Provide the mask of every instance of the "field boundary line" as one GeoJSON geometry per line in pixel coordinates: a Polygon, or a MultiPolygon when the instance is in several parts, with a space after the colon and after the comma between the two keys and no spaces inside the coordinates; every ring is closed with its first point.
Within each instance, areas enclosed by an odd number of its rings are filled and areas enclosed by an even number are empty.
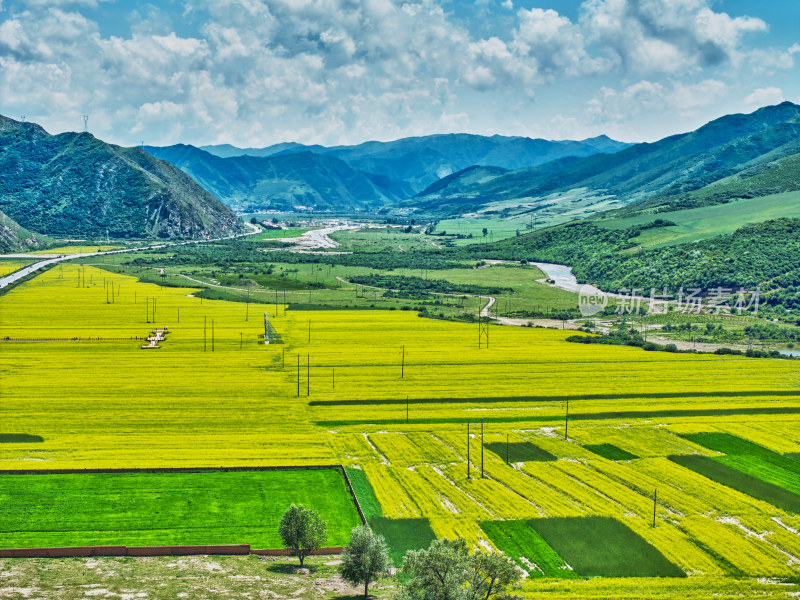
{"type": "Polygon", "coordinates": [[[368,522],[364,514],[354,489],[347,474],[346,470],[343,465],[341,467],[342,473],[352,498],[355,504],[357,511],[362,522],[365,526],[369,527],[368,522]]]}
{"type": "MultiPolygon", "coordinates": [[[[111,546],[44,547],[0,549],[0,558],[58,558],[81,557],[121,557],[187,556],[196,555],[248,555],[252,554],[266,556],[291,556],[290,550],[286,548],[274,549],[252,549],[249,544],[231,544],[229,545],[195,545],[173,546],[127,546],[123,545],[111,546]]],[[[312,551],[311,555],[334,555],[343,553],[344,547],[324,547],[312,551]]]]}
{"type": "Polygon", "coordinates": [[[202,472],[219,472],[268,471],[295,470],[340,470],[344,473],[344,467],[340,464],[331,464],[327,465],[286,465],[264,466],[200,467],[168,467],[134,468],[58,469],[22,469],[0,470],[0,475],[29,474],[33,475],[40,474],[90,474],[113,473],[161,473],[202,472]]]}

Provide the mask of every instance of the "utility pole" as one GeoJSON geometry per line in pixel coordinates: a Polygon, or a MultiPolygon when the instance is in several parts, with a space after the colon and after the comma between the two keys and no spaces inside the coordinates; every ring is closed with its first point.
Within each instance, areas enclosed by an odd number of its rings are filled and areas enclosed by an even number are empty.
{"type": "Polygon", "coordinates": [[[653,518],[653,522],[652,527],[655,528],[656,524],[656,520],[657,500],[657,489],[655,489],[654,492],[654,501],[653,518]]]}
{"type": "Polygon", "coordinates": [[[469,429],[470,423],[467,419],[467,479],[470,480],[470,436],[469,429]]]}

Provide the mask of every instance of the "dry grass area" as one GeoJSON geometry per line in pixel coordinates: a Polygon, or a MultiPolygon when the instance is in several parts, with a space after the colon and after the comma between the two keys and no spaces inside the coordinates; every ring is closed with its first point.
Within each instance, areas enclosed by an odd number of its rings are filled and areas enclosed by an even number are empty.
{"type": "MultiPolygon", "coordinates": [[[[0,597],[4,600],[71,600],[84,599],[107,600],[168,599],[194,600],[213,598],[219,600],[294,598],[300,600],[317,600],[363,596],[363,588],[351,586],[340,578],[336,571],[339,561],[333,556],[310,557],[306,561],[307,568],[298,568],[296,559],[250,556],[222,556],[119,558],[24,559],[0,559],[0,597]]],[[[389,598],[397,591],[393,580],[387,579],[371,589],[371,595],[378,599],[389,598]]]]}

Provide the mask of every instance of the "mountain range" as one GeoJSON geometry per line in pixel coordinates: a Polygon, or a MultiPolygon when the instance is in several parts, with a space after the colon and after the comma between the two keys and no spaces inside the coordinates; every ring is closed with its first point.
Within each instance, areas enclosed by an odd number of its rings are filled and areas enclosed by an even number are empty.
{"type": "Polygon", "coordinates": [[[280,210],[312,209],[323,211],[356,211],[380,207],[393,202],[402,195],[402,191],[396,190],[389,184],[382,186],[379,177],[371,178],[337,158],[305,151],[294,154],[260,157],[245,155],[223,158],[191,146],[182,144],[166,147],[145,147],[146,151],[179,167],[207,190],[229,205],[244,211],[269,208],[280,210]]]}
{"type": "Polygon", "coordinates": [[[0,115],[0,208],[7,217],[8,232],[16,231],[17,246],[22,245],[18,239],[33,239],[17,227],[41,234],[127,238],[177,238],[200,239],[228,235],[242,231],[242,225],[230,210],[180,170],[167,162],[153,157],[139,148],[125,148],[105,143],[86,132],[51,135],[36,123],[20,122],[0,115]]]}
{"type": "Polygon", "coordinates": [[[504,209],[509,216],[509,207],[518,207],[517,214],[526,211],[535,213],[546,221],[559,218],[564,220],[657,197],[678,201],[681,197],[728,177],[768,170],[776,161],[800,153],[800,106],[786,102],[778,105],[765,107],[747,115],[739,114],[721,117],[691,132],[668,137],[654,143],[635,144],[612,154],[598,154],[583,158],[567,157],[533,167],[506,172],[484,170],[479,178],[473,169],[465,169],[431,186],[403,204],[413,210],[435,216],[454,216],[469,213],[485,214],[504,209]]]}
{"type": "Polygon", "coordinates": [[[372,141],[353,146],[308,146],[295,143],[284,143],[260,149],[249,148],[241,149],[230,145],[195,147],[180,145],[165,147],[145,147],[147,151],[178,166],[226,203],[240,209],[271,208],[285,210],[302,207],[324,210],[364,210],[380,208],[413,196],[438,180],[464,168],[481,165],[510,169],[539,165],[554,159],[570,156],[587,156],[603,152],[615,152],[629,145],[603,136],[580,141],[552,141],[520,137],[486,136],[467,134],[442,134],[383,142],[372,141]]]}
{"type": "Polygon", "coordinates": [[[346,146],[327,147],[285,143],[260,149],[215,146],[204,149],[182,144],[168,147],[124,148],[106,143],[85,132],[50,135],[39,126],[0,116],[0,238],[5,249],[43,244],[40,234],[152,238],[205,238],[229,235],[242,229],[229,207],[252,211],[265,209],[352,212],[364,211],[429,220],[466,216],[533,221],[539,226],[575,220],[595,214],[622,211],[667,212],[800,189],[800,106],[786,102],[747,114],[726,115],[690,132],[668,137],[653,143],[627,144],[602,136],[581,141],[550,141],[516,137],[447,134],[346,146]]]}

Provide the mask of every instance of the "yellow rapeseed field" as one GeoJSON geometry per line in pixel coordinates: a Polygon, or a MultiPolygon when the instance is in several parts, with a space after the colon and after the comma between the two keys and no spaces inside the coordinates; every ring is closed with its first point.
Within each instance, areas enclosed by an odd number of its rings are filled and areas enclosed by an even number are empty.
{"type": "MultiPolygon", "coordinates": [[[[738,357],[647,352],[635,348],[567,343],[568,331],[491,326],[489,348],[478,348],[478,326],[419,318],[415,313],[399,311],[292,311],[279,306],[200,300],[192,289],[161,287],[93,267],[70,264],[41,274],[0,298],[0,432],[40,436],[42,442],[0,443],[0,469],[173,466],[341,464],[363,468],[387,517],[428,518],[437,536],[463,536],[474,546],[492,547],[478,522],[560,516],[606,515],[618,518],[692,576],[685,582],[647,582],[644,589],[726,589],[723,577],[782,577],[800,574],[799,516],[715,482],[667,459],[673,454],[717,455],[677,434],[727,432],[781,453],[800,452],[800,377],[796,362],[738,357]],[[481,451],[481,419],[486,444],[530,442],[555,459],[506,465],[503,452],[481,451]],[[611,461],[585,447],[609,443],[636,456],[633,460],[611,461]],[[141,340],[155,328],[170,328],[159,349],[143,350],[141,340]],[[265,310],[281,343],[263,344],[265,310]],[[471,479],[467,480],[467,419],[470,424],[471,479]],[[658,488],[657,527],[653,528],[653,492],[658,488]],[[563,426],[568,402],[570,419],[567,439],[563,426]]],[[[580,596],[586,583],[559,583],[563,597],[580,596]]],[[[617,582],[619,590],[630,584],[610,579],[595,589],[617,582]]]]}

